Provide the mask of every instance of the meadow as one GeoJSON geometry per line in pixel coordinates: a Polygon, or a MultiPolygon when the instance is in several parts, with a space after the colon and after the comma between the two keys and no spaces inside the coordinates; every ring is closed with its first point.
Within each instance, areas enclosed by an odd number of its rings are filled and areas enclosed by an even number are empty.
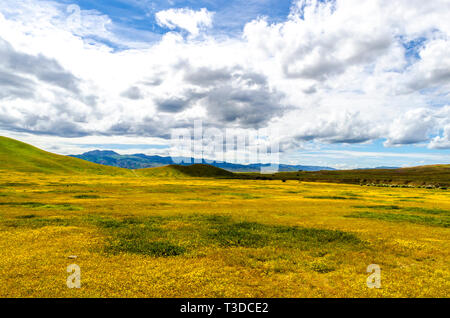
{"type": "Polygon", "coordinates": [[[270,180],[253,180],[186,177],[169,174],[156,174],[137,170],[129,173],[113,175],[24,172],[0,169],[0,297],[450,297],[450,193],[443,189],[373,187],[348,184],[270,180]],[[381,289],[366,287],[367,267],[370,263],[381,266],[381,289]],[[72,263],[81,267],[81,289],[66,287],[67,267],[72,263]]]}
{"type": "Polygon", "coordinates": [[[450,165],[444,164],[442,165],[431,165],[402,168],[380,169],[337,170],[331,171],[327,170],[315,171],[280,172],[272,174],[262,175],[258,173],[239,173],[234,176],[243,179],[287,180],[296,180],[308,182],[329,182],[334,183],[357,184],[372,186],[407,187],[440,188],[446,191],[450,186],[450,165]]]}

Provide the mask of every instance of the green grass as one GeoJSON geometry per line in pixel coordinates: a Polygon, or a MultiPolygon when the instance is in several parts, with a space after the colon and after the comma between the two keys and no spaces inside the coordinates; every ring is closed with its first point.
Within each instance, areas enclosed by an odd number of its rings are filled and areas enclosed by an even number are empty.
{"type": "Polygon", "coordinates": [[[448,210],[433,208],[412,207],[405,207],[407,208],[403,208],[402,210],[410,212],[415,212],[427,214],[438,215],[443,215],[450,216],[450,211],[448,210]]]}
{"type": "Polygon", "coordinates": [[[356,194],[352,192],[341,192],[340,194],[344,196],[353,197],[360,197],[360,195],[358,194],[356,194]]]}
{"type": "Polygon", "coordinates": [[[263,197],[255,195],[248,193],[239,193],[233,192],[235,193],[222,192],[224,193],[219,193],[219,195],[223,195],[237,197],[240,199],[246,199],[244,200],[253,199],[258,199],[263,197]]]}
{"type": "Polygon", "coordinates": [[[8,182],[4,183],[0,183],[0,187],[28,187],[35,186],[39,185],[37,183],[23,182],[8,182]]]}
{"type": "Polygon", "coordinates": [[[303,198],[314,199],[318,199],[335,200],[357,200],[360,199],[356,197],[352,197],[334,196],[306,196],[303,198]]]}
{"type": "Polygon", "coordinates": [[[313,250],[319,248],[350,249],[361,248],[364,244],[357,236],[351,233],[335,230],[278,225],[269,225],[255,222],[241,221],[235,221],[231,217],[222,215],[193,215],[187,216],[177,215],[164,217],[158,216],[119,219],[96,215],[74,216],[70,218],[62,218],[40,217],[31,214],[13,218],[2,220],[3,224],[9,227],[16,227],[39,228],[47,226],[93,226],[99,228],[108,238],[103,250],[108,253],[130,253],[161,257],[175,256],[187,253],[194,253],[203,248],[213,247],[232,248],[241,247],[254,249],[268,247],[308,250],[313,250]],[[183,224],[175,231],[170,229],[170,224],[183,224]]]}
{"type": "Polygon", "coordinates": [[[400,207],[396,205],[360,205],[352,207],[357,208],[363,209],[361,208],[374,209],[378,209],[395,210],[400,209],[400,207]]]}
{"type": "Polygon", "coordinates": [[[49,218],[37,217],[36,215],[30,214],[31,215],[20,216],[14,219],[2,219],[2,223],[8,227],[15,228],[22,227],[35,229],[40,228],[47,226],[72,226],[77,224],[77,220],[73,219],[53,218],[49,218]]]}
{"type": "Polygon", "coordinates": [[[75,195],[74,198],[81,199],[95,199],[102,198],[98,195],[82,194],[80,195],[75,195]]]}
{"type": "Polygon", "coordinates": [[[145,187],[142,192],[149,193],[179,193],[192,192],[196,190],[201,190],[201,188],[198,188],[190,186],[175,185],[169,184],[160,184],[150,187],[145,187]]]}
{"type": "MultiPolygon", "coordinates": [[[[197,215],[192,217],[176,216],[161,218],[148,217],[141,219],[124,220],[119,223],[108,224],[106,228],[115,228],[110,233],[112,237],[108,250],[154,255],[153,247],[155,242],[164,242],[172,246],[176,246],[181,254],[198,248],[217,245],[224,248],[242,247],[249,248],[260,248],[268,246],[291,248],[311,249],[319,246],[330,245],[334,247],[355,247],[363,243],[353,234],[340,231],[322,229],[267,225],[254,222],[237,222],[226,216],[211,216],[197,215]],[[163,227],[171,222],[182,222],[184,227],[175,231],[171,231],[163,227]],[[183,244],[176,244],[174,242],[186,242],[183,244]]],[[[172,255],[158,255],[162,256],[174,256],[172,255]]]]}
{"type": "Polygon", "coordinates": [[[37,217],[37,215],[33,214],[27,214],[25,215],[17,216],[18,219],[28,219],[37,217]]]}
{"type": "Polygon", "coordinates": [[[18,206],[31,208],[35,208],[44,206],[46,204],[39,202],[0,202],[0,206],[18,206]]]}
{"type": "Polygon", "coordinates": [[[127,233],[121,232],[112,239],[110,239],[109,244],[106,249],[107,252],[117,253],[121,252],[146,255],[157,257],[165,257],[181,255],[186,252],[186,248],[172,243],[168,241],[153,241],[148,238],[153,235],[148,235],[147,230],[136,232],[137,231],[127,233]]]}
{"type": "Polygon", "coordinates": [[[22,207],[37,209],[55,209],[73,211],[78,211],[83,209],[83,207],[77,206],[71,204],[65,203],[60,203],[50,204],[39,202],[0,202],[0,206],[22,207]]]}
{"type": "Polygon", "coordinates": [[[314,261],[309,264],[310,268],[316,272],[321,273],[326,273],[331,272],[336,270],[337,269],[333,266],[322,261],[314,261]]]}
{"type": "Polygon", "coordinates": [[[261,224],[249,222],[241,222],[237,223],[223,224],[219,226],[210,233],[209,232],[209,237],[223,247],[235,247],[239,246],[256,248],[265,246],[269,244],[270,237],[267,232],[265,227],[261,224]]]}
{"type": "Polygon", "coordinates": [[[374,209],[379,210],[377,209],[386,210],[397,210],[405,212],[419,213],[437,215],[443,215],[450,216],[450,211],[448,210],[434,208],[412,207],[402,207],[395,205],[357,205],[359,206],[354,206],[354,208],[365,209],[374,209]]]}
{"type": "Polygon", "coordinates": [[[357,218],[365,218],[374,219],[393,222],[406,222],[424,225],[431,226],[442,227],[446,228],[450,227],[450,218],[439,218],[427,216],[414,215],[408,214],[381,213],[369,212],[360,212],[354,213],[344,217],[357,218]]]}
{"type": "MultiPolygon", "coordinates": [[[[53,154],[42,150],[22,142],[9,138],[0,136],[0,170],[27,172],[56,173],[71,174],[91,174],[114,175],[132,175],[131,171],[119,168],[100,165],[89,162],[79,159],[71,157],[53,154]]],[[[9,183],[3,185],[10,186],[25,186],[25,184],[18,183],[16,184],[9,183]]]]}

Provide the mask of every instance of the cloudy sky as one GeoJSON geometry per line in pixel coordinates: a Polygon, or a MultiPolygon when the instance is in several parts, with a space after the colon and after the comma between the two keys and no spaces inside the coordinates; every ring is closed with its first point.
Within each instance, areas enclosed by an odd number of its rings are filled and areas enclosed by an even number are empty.
{"type": "Polygon", "coordinates": [[[0,0],[0,135],[16,138],[56,153],[73,154],[95,149],[112,149],[122,153],[168,154],[172,129],[192,127],[194,120],[202,120],[204,127],[242,131],[266,128],[277,132],[276,138],[280,145],[282,163],[325,165],[341,168],[384,166],[406,166],[450,162],[450,0],[343,0],[327,1],[305,0],[205,0],[201,1],[75,0],[44,1],[38,0],[0,0]]]}

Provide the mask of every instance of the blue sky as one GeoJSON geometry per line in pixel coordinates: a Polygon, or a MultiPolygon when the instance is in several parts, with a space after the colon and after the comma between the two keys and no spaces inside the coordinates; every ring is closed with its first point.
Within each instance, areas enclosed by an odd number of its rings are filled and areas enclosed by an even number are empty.
{"type": "Polygon", "coordinates": [[[93,1],[87,0],[59,0],[60,3],[67,4],[75,4],[84,10],[95,10],[108,16],[117,26],[116,32],[121,35],[127,38],[145,40],[151,39],[158,40],[158,36],[171,31],[156,24],[155,13],[172,8],[189,8],[195,10],[199,10],[205,7],[208,11],[215,12],[214,21],[214,28],[210,31],[217,35],[221,34],[228,35],[239,35],[242,31],[245,24],[259,17],[267,17],[269,21],[274,22],[284,21],[290,12],[291,0],[252,0],[244,1],[240,0],[194,1],[180,1],[176,0],[168,1],[150,1],[146,0],[142,1],[132,0],[93,1]],[[148,32],[155,33],[154,37],[149,37],[148,32]],[[134,29],[134,33],[129,31],[134,29]]]}
{"type": "Polygon", "coordinates": [[[388,166],[407,166],[450,162],[450,23],[450,4],[444,0],[426,2],[402,0],[384,3],[367,0],[349,0],[151,1],[123,0],[101,1],[73,0],[11,0],[0,5],[0,133],[61,154],[74,154],[98,148],[115,150],[119,152],[170,155],[170,137],[177,129],[192,129],[195,121],[202,121],[205,127],[242,134],[265,128],[277,131],[269,143],[278,143],[282,149],[279,160],[284,163],[331,166],[341,168],[388,166]]]}

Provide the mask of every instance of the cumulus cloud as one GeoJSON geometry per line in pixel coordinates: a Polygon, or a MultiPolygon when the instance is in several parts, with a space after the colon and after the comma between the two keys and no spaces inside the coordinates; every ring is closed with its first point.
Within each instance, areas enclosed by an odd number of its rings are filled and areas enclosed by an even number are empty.
{"type": "Polygon", "coordinates": [[[206,110],[207,116],[206,122],[215,122],[216,127],[230,125],[248,128],[259,128],[274,118],[281,116],[287,107],[283,102],[284,95],[276,90],[269,87],[267,79],[265,75],[240,66],[216,68],[212,66],[194,66],[188,63],[183,63],[181,70],[184,82],[192,87],[184,92],[179,96],[172,96],[158,100],[157,103],[159,111],[177,113],[195,105],[202,107],[206,110]]]}
{"type": "Polygon", "coordinates": [[[340,112],[332,111],[327,118],[319,119],[319,122],[309,122],[301,127],[295,136],[295,140],[300,141],[306,141],[317,140],[328,143],[361,143],[378,138],[383,135],[383,131],[380,131],[381,127],[377,126],[358,112],[340,112]]]}
{"type": "Polygon", "coordinates": [[[446,89],[450,88],[450,56],[446,53],[450,52],[450,42],[446,39],[435,39],[437,40],[431,41],[420,50],[419,55],[420,60],[412,66],[408,72],[408,77],[407,84],[410,89],[415,90],[420,90],[437,87],[442,89],[446,89]]]}
{"type": "Polygon", "coordinates": [[[335,2],[329,1],[322,2],[312,0],[308,1],[300,1],[294,8],[287,22],[269,25],[265,19],[256,20],[246,25],[244,35],[252,45],[270,55],[278,56],[284,75],[290,78],[299,78],[323,81],[328,78],[345,72],[349,67],[361,65],[373,62],[382,55],[387,53],[394,40],[392,30],[379,22],[380,16],[373,4],[366,2],[359,4],[352,1],[350,5],[342,1],[335,2]]]}
{"type": "Polygon", "coordinates": [[[434,149],[450,149],[450,106],[446,104],[446,106],[436,110],[435,112],[436,130],[440,130],[438,134],[433,138],[429,144],[429,148],[434,149]]]}
{"type": "Polygon", "coordinates": [[[30,99],[34,97],[35,83],[33,80],[20,76],[14,74],[10,72],[6,72],[0,69],[0,99],[13,99],[17,98],[26,99],[30,99]]]}
{"type": "Polygon", "coordinates": [[[207,10],[208,9],[203,8],[197,11],[185,8],[179,9],[171,9],[160,11],[156,13],[156,20],[159,25],[171,29],[180,28],[185,30],[193,36],[197,36],[202,28],[207,28],[212,26],[212,22],[214,13],[207,10]]]}
{"type": "Polygon", "coordinates": [[[42,54],[30,54],[18,51],[11,44],[0,37],[0,100],[3,104],[0,113],[4,119],[0,122],[0,127],[14,131],[71,137],[89,134],[85,129],[80,127],[79,122],[85,121],[87,116],[86,110],[96,105],[96,97],[92,95],[86,95],[81,92],[81,81],[69,71],[62,67],[59,62],[42,54]]]}
{"type": "Polygon", "coordinates": [[[391,127],[387,141],[384,144],[388,146],[410,144],[425,142],[435,126],[435,119],[431,111],[427,109],[415,109],[394,120],[391,127]]]}
{"type": "Polygon", "coordinates": [[[241,127],[250,128],[259,128],[272,119],[283,114],[285,108],[282,103],[283,95],[275,91],[271,91],[266,85],[256,85],[253,87],[247,87],[242,84],[233,87],[232,83],[227,83],[216,86],[208,92],[206,99],[206,106],[211,119],[215,119],[218,124],[236,124],[241,127]]]}
{"type": "Polygon", "coordinates": [[[190,95],[192,94],[187,93],[187,95],[182,97],[170,97],[166,99],[161,99],[157,101],[157,106],[159,111],[167,113],[177,113],[182,111],[191,106],[191,102],[196,99],[195,96],[190,95]]]}
{"type": "MultiPolygon", "coordinates": [[[[59,63],[56,60],[47,58],[45,56],[41,55],[34,56],[16,51],[9,43],[0,37],[0,70],[3,72],[10,72],[12,82],[18,79],[17,74],[28,75],[36,79],[61,88],[76,94],[79,94],[79,80],[71,73],[63,69],[59,63]]],[[[24,82],[27,82],[26,78],[24,82]]]]}
{"type": "Polygon", "coordinates": [[[430,148],[435,149],[450,149],[450,125],[448,125],[443,128],[443,132],[442,136],[437,136],[431,140],[430,144],[430,148]]]}
{"type": "Polygon", "coordinates": [[[277,128],[284,143],[283,149],[298,149],[305,143],[364,143],[384,138],[386,147],[427,142],[430,148],[448,148],[449,128],[449,95],[450,5],[448,0],[423,1],[417,0],[345,0],[327,1],[305,0],[294,2],[291,12],[284,20],[273,23],[263,17],[249,21],[240,34],[215,36],[213,22],[213,12],[186,8],[170,9],[155,13],[155,18],[160,27],[170,30],[155,41],[126,42],[114,31],[119,29],[109,17],[98,12],[69,7],[51,1],[14,0],[0,3],[0,128],[12,131],[68,137],[87,136],[122,136],[168,138],[171,128],[191,126],[195,118],[212,127],[255,128],[266,127],[277,128]],[[207,36],[199,36],[207,28],[207,36]]]}
{"type": "Polygon", "coordinates": [[[195,68],[189,67],[184,76],[185,80],[193,84],[201,86],[209,86],[217,84],[219,82],[227,81],[231,80],[232,76],[229,69],[225,68],[219,69],[212,69],[207,67],[201,66],[203,67],[195,68]]]}
{"type": "Polygon", "coordinates": [[[126,91],[122,92],[121,96],[128,98],[132,100],[138,100],[143,98],[143,96],[140,89],[136,86],[129,87],[126,91]]]}

